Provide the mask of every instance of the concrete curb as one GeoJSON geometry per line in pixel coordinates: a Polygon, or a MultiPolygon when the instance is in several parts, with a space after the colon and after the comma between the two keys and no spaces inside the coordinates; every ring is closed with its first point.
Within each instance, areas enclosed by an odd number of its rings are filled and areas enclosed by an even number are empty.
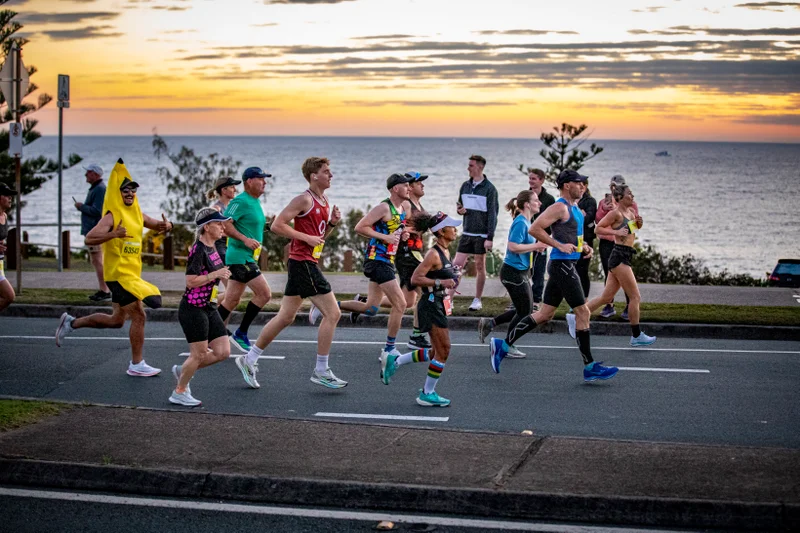
{"type": "Polygon", "coordinates": [[[450,514],[498,518],[616,524],[657,527],[741,529],[760,531],[797,530],[800,526],[800,505],[791,504],[610,496],[587,496],[411,485],[278,478],[191,471],[182,471],[40,461],[0,458],[0,484],[46,487],[62,489],[115,492],[154,496],[238,500],[274,504],[306,505],[365,510],[450,514]]]}
{"type": "MultiPolygon", "coordinates": [[[[669,337],[698,338],[720,338],[750,340],[767,340],[800,341],[800,327],[714,324],[654,323],[642,323],[643,328],[650,335],[669,337]]],[[[4,312],[4,316],[30,318],[58,318],[65,312],[77,317],[86,316],[93,313],[110,313],[111,307],[25,304],[13,304],[4,312]]],[[[625,322],[608,322],[600,320],[592,322],[591,329],[593,335],[602,335],[625,336],[630,335],[630,326],[625,322]]],[[[362,316],[356,326],[352,325],[344,313],[337,327],[367,327],[386,328],[388,315],[383,314],[372,317],[362,316]]],[[[148,320],[160,322],[178,322],[177,309],[171,308],[145,309],[148,320]]],[[[462,331],[477,330],[479,317],[449,317],[450,329],[462,331]]],[[[536,333],[567,333],[565,321],[556,320],[537,328],[536,333]]],[[[275,316],[275,312],[261,312],[252,324],[262,325],[275,316]]],[[[295,320],[295,325],[309,326],[306,313],[299,313],[295,320]]],[[[413,327],[412,316],[404,316],[402,325],[405,329],[413,327]]],[[[231,316],[234,324],[241,319],[241,313],[235,311],[231,316]]]]}

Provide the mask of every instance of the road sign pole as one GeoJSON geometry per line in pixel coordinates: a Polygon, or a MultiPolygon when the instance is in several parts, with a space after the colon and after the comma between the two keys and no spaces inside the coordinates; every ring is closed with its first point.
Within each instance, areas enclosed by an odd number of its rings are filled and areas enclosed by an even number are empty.
{"type": "MultiPolygon", "coordinates": [[[[22,268],[21,237],[22,233],[21,226],[21,200],[22,196],[21,179],[21,155],[15,156],[15,181],[17,193],[16,210],[16,291],[17,295],[22,294],[22,268]]],[[[22,98],[21,91],[21,52],[19,46],[15,43],[12,49],[15,81],[12,85],[14,87],[12,104],[14,104],[16,118],[16,122],[20,123],[20,106],[22,98]]]]}
{"type": "Polygon", "coordinates": [[[62,240],[62,165],[63,143],[63,107],[59,105],[58,109],[59,113],[59,125],[58,148],[58,234],[57,238],[58,242],[58,272],[63,272],[63,254],[71,252],[68,250],[63,250],[62,240]]]}

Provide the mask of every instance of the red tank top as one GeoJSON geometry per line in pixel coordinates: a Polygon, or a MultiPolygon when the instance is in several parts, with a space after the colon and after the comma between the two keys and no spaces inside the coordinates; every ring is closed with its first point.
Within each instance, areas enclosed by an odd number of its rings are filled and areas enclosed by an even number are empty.
{"type": "MultiPolygon", "coordinates": [[[[304,213],[297,215],[294,220],[294,229],[302,233],[317,236],[324,236],[327,226],[329,218],[329,203],[327,197],[323,196],[324,204],[309,190],[304,192],[312,198],[312,205],[310,209],[304,213]]],[[[292,239],[290,247],[289,258],[298,261],[310,261],[317,263],[322,251],[322,245],[315,248],[300,240],[292,239]]]]}

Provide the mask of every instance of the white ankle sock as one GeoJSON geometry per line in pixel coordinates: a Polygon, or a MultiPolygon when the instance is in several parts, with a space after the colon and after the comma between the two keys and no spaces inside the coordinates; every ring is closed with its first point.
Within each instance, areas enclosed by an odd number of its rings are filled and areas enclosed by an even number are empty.
{"type": "Polygon", "coordinates": [[[328,363],[329,355],[319,355],[318,353],[317,357],[315,370],[320,373],[325,372],[328,367],[328,363]]]}
{"type": "Polygon", "coordinates": [[[252,365],[256,363],[261,355],[263,354],[263,350],[257,347],[254,342],[251,347],[247,355],[246,356],[246,360],[248,364],[252,365]]]}

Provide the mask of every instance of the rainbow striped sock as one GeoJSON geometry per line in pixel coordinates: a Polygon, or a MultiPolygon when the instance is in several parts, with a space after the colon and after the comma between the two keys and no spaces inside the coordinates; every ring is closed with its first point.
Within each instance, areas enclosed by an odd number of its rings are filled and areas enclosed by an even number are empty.
{"type": "Polygon", "coordinates": [[[426,362],[431,361],[431,349],[424,349],[420,350],[415,350],[400,355],[396,361],[397,366],[411,363],[426,362]]]}
{"type": "Polygon", "coordinates": [[[435,360],[431,360],[429,365],[428,372],[423,390],[425,394],[429,394],[435,390],[435,387],[440,377],[445,365],[444,363],[435,360]]]}

